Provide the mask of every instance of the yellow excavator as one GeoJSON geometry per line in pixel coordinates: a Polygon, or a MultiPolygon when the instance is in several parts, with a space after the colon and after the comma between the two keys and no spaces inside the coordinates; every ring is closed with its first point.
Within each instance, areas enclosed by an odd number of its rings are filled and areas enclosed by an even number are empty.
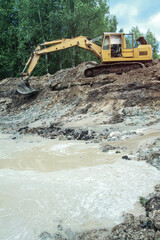
{"type": "Polygon", "coordinates": [[[33,52],[28,60],[22,73],[22,80],[17,87],[17,91],[22,94],[32,94],[38,92],[31,87],[29,82],[29,78],[35,67],[36,66],[41,55],[45,55],[57,51],[62,50],[76,46],[88,50],[92,52],[101,60],[101,64],[94,65],[94,66],[87,69],[84,72],[85,77],[93,77],[100,74],[105,73],[103,74],[115,73],[120,74],[131,70],[145,67],[145,64],[152,61],[152,48],[143,37],[139,37],[137,40],[140,44],[137,48],[133,48],[133,34],[118,33],[114,33],[104,32],[102,36],[95,38],[91,40],[84,36],[79,36],[75,38],[69,39],[63,39],[46,42],[37,46],[33,52]],[[98,43],[101,41],[101,44],[98,43]]]}

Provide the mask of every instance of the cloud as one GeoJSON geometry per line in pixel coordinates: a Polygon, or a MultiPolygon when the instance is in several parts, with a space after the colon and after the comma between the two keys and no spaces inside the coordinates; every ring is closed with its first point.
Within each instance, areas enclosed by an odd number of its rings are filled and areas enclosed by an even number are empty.
{"type": "Polygon", "coordinates": [[[131,19],[137,16],[138,14],[138,8],[134,6],[130,6],[130,4],[118,3],[120,4],[118,4],[114,7],[111,10],[111,14],[116,15],[118,19],[119,18],[125,18],[123,17],[127,15],[128,16],[126,17],[131,19]]]}
{"type": "Polygon", "coordinates": [[[160,43],[160,29],[159,25],[160,19],[160,12],[156,14],[149,17],[145,23],[144,22],[142,23],[136,23],[136,26],[138,26],[141,32],[146,33],[149,28],[151,31],[155,36],[160,43]]]}
{"type": "Polygon", "coordinates": [[[138,5],[133,6],[133,4],[131,7],[131,4],[127,2],[128,3],[119,3],[115,5],[115,6],[110,9],[111,14],[115,15],[117,18],[119,24],[118,25],[119,28],[123,28],[126,33],[130,30],[132,26],[135,26],[136,19],[137,19],[139,14],[138,5]]]}
{"type": "MultiPolygon", "coordinates": [[[[110,0],[110,13],[116,16],[119,24],[118,25],[118,30],[122,28],[124,28],[123,29],[125,33],[129,33],[132,27],[138,26],[139,30],[143,33],[146,34],[146,33],[149,28],[158,41],[160,46],[160,29],[159,25],[160,21],[160,13],[159,0],[155,0],[151,2],[150,1],[142,0],[141,1],[137,0],[129,0],[131,1],[125,0],[110,0]]],[[[159,48],[159,55],[160,53],[160,47],[159,48]]]]}
{"type": "Polygon", "coordinates": [[[147,25],[150,30],[154,33],[155,33],[155,35],[159,42],[160,40],[160,29],[159,25],[160,21],[160,12],[157,13],[157,14],[150,17],[147,25]]]}
{"type": "MultiPolygon", "coordinates": [[[[148,29],[150,29],[160,43],[160,29],[159,25],[160,21],[160,10],[158,13],[148,16],[144,15],[144,12],[142,15],[140,2],[135,0],[134,5],[130,5],[132,4],[128,2],[124,3],[118,3],[110,9],[111,14],[116,15],[117,18],[119,23],[118,26],[119,30],[121,28],[123,28],[126,33],[130,31],[133,26],[138,26],[141,32],[146,33],[148,29]]],[[[147,7],[146,11],[148,12],[149,10],[147,7]]]]}

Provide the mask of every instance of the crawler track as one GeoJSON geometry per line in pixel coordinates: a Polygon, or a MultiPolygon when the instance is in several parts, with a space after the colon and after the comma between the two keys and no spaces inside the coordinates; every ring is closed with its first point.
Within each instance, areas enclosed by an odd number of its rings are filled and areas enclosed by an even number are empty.
{"type": "Polygon", "coordinates": [[[141,68],[145,68],[145,65],[143,63],[139,62],[123,62],[119,63],[116,63],[100,64],[90,68],[86,69],[84,73],[85,77],[93,77],[102,74],[108,74],[113,73],[120,74],[128,72],[132,70],[133,70],[141,68]]]}

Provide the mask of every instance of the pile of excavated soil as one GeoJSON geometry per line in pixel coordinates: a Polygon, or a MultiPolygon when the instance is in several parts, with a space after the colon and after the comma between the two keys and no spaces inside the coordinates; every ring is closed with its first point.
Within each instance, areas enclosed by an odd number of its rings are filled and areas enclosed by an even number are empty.
{"type": "MultiPolygon", "coordinates": [[[[129,108],[143,109],[147,106],[148,109],[152,109],[159,110],[160,102],[160,62],[154,61],[152,65],[143,69],[133,70],[127,73],[123,73],[122,75],[111,74],[107,75],[103,74],[95,77],[89,78],[84,78],[84,70],[92,64],[90,63],[83,63],[74,68],[59,71],[53,75],[47,75],[39,77],[31,77],[30,82],[35,89],[39,89],[39,93],[32,96],[24,96],[16,92],[16,88],[20,79],[18,78],[11,78],[5,79],[0,82],[0,86],[1,90],[0,95],[0,112],[2,117],[2,122],[7,120],[6,116],[12,116],[13,120],[19,116],[16,114],[21,114],[21,121],[17,124],[20,127],[27,125],[40,119],[47,119],[52,118],[52,123],[64,123],[69,121],[73,122],[84,119],[87,116],[95,122],[101,124],[123,122],[129,108]],[[100,120],[95,120],[94,118],[96,114],[100,114],[100,120]],[[27,120],[29,114],[32,117],[27,120]],[[23,121],[23,117],[25,118],[25,122],[23,121]]],[[[85,122],[81,123],[84,127],[85,122]]]]}
{"type": "Polygon", "coordinates": [[[119,107],[120,103],[125,106],[145,105],[154,103],[154,105],[158,104],[160,97],[159,88],[160,90],[160,62],[154,61],[152,66],[143,69],[133,70],[127,73],[123,73],[122,75],[111,74],[107,75],[103,74],[95,77],[89,78],[84,78],[84,70],[92,64],[88,63],[83,63],[74,68],[59,71],[53,75],[47,75],[40,77],[31,77],[30,82],[33,87],[40,90],[36,96],[23,97],[16,92],[16,88],[20,79],[18,78],[11,78],[5,79],[0,82],[1,91],[0,95],[1,99],[0,105],[7,106],[4,110],[6,112],[18,112],[33,105],[52,97],[50,107],[56,104],[61,103],[66,105],[75,101],[77,102],[74,110],[85,112],[90,111],[88,110],[95,111],[92,105],[97,105],[98,109],[99,110],[110,101],[114,102],[115,107],[119,107]]]}
{"type": "Polygon", "coordinates": [[[84,70],[92,65],[93,62],[83,63],[74,68],[62,70],[57,72],[53,75],[47,75],[39,77],[31,77],[30,82],[33,87],[39,90],[38,94],[31,96],[25,96],[17,93],[16,88],[20,80],[19,78],[11,78],[5,79],[0,82],[0,110],[1,116],[0,125],[4,132],[17,131],[24,133],[37,133],[42,136],[54,138],[58,136],[67,136],[67,139],[72,139],[85,140],[97,138],[97,135],[103,137],[107,137],[109,133],[107,128],[95,129],[95,125],[102,125],[122,123],[127,126],[131,126],[135,125],[134,121],[137,116],[137,122],[142,125],[151,125],[159,121],[160,117],[160,61],[154,61],[152,65],[143,69],[133,70],[127,73],[121,75],[111,74],[108,75],[104,74],[90,78],[84,78],[84,70]]]}

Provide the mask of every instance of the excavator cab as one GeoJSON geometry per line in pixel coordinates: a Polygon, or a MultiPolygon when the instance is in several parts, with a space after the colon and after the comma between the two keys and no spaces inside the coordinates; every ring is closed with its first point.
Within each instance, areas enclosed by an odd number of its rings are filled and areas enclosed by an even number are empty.
{"type": "Polygon", "coordinates": [[[132,58],[134,50],[133,49],[133,34],[115,33],[104,33],[103,39],[102,50],[102,62],[122,61],[124,60],[121,58],[132,58]]]}
{"type": "Polygon", "coordinates": [[[123,40],[122,34],[116,33],[117,34],[113,33],[104,33],[102,48],[102,62],[107,62],[112,58],[117,58],[122,57],[122,38],[123,40]]]}
{"type": "Polygon", "coordinates": [[[43,43],[37,46],[35,50],[32,53],[29,59],[26,64],[24,69],[22,73],[23,77],[17,88],[17,91],[22,94],[35,94],[37,91],[30,86],[29,79],[30,76],[37,64],[40,56],[48,54],[52,52],[58,51],[77,46],[80,48],[85,49],[93,53],[101,60],[101,64],[97,64],[95,67],[87,68],[84,72],[85,77],[93,77],[99,74],[105,74],[114,73],[121,74],[131,70],[145,67],[145,63],[152,61],[152,47],[146,41],[142,36],[138,40],[141,44],[137,48],[133,48],[133,34],[117,33],[113,33],[105,32],[102,36],[95,38],[91,40],[84,36],[80,36],[70,39],[61,39],[43,43]],[[94,43],[99,40],[102,39],[102,47],[101,45],[94,43]]]}
{"type": "Polygon", "coordinates": [[[121,35],[111,35],[111,58],[114,57],[120,57],[122,56],[121,53],[122,44],[121,35]]]}

